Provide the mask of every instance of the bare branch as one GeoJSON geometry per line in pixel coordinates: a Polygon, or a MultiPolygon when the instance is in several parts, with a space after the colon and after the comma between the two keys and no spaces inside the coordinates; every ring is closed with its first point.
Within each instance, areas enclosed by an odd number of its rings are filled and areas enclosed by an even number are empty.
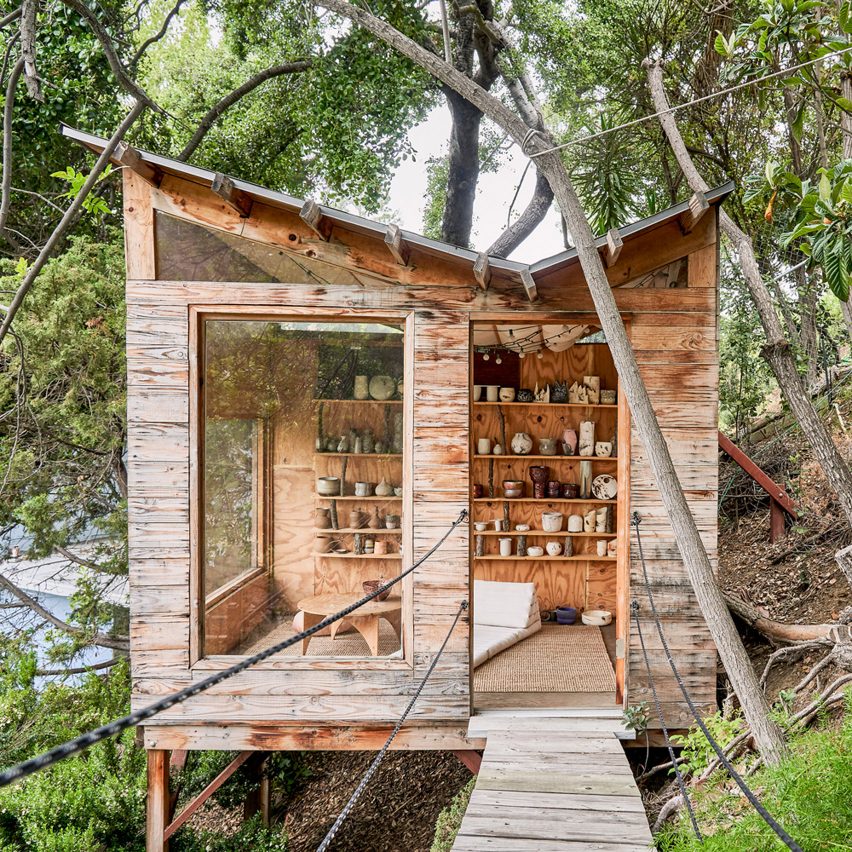
{"type": "Polygon", "coordinates": [[[23,0],[20,30],[22,56],[24,60],[24,68],[25,78],[28,94],[35,100],[40,102],[44,100],[41,90],[36,65],[36,24],[37,0],[23,0]]]}
{"type": "Polygon", "coordinates": [[[136,120],[146,109],[148,103],[138,100],[107,143],[86,180],[75,198],[50,236],[36,259],[27,271],[10,304],[0,330],[0,343],[4,339],[18,310],[31,286],[57,247],[67,231],[75,223],[84,202],[99,179],[118,143],[136,120]]]}
{"type": "Polygon", "coordinates": [[[537,171],[536,183],[532,198],[523,212],[514,223],[509,226],[486,251],[487,254],[506,257],[520,245],[535,229],[543,220],[553,201],[554,194],[549,182],[546,177],[541,171],[537,171]]]}
{"type": "Polygon", "coordinates": [[[41,669],[36,669],[35,675],[44,677],[84,674],[96,670],[101,670],[112,667],[120,661],[120,657],[113,657],[113,658],[86,666],[53,670],[41,669]]]}
{"type": "Polygon", "coordinates": [[[14,66],[10,75],[7,87],[4,108],[3,135],[3,159],[2,182],[0,186],[0,232],[4,231],[9,214],[12,171],[12,125],[15,96],[17,85],[24,68],[24,60],[22,56],[14,66]]]}
{"type": "Polygon", "coordinates": [[[73,553],[73,552],[62,546],[57,545],[55,550],[69,561],[91,570],[102,574],[106,573],[112,575],[112,572],[105,572],[102,567],[95,563],[85,559],[73,553]]]}
{"type": "Polygon", "coordinates": [[[269,67],[250,78],[237,88],[221,99],[206,113],[192,137],[178,156],[178,160],[185,161],[189,159],[218,118],[235,103],[268,80],[280,76],[303,72],[312,66],[312,60],[306,59],[269,67]]]}
{"type": "Polygon", "coordinates": [[[162,39],[165,35],[174,16],[179,12],[180,8],[186,0],[178,0],[172,8],[167,14],[159,31],[144,41],[132,58],[129,63],[129,68],[135,73],[138,64],[148,49],[152,45],[162,39]]]}
{"type": "Polygon", "coordinates": [[[21,16],[23,8],[19,7],[6,15],[0,19],[0,28],[4,28],[15,21],[21,16]]]}
{"type": "Polygon", "coordinates": [[[119,637],[111,637],[100,632],[91,634],[60,619],[46,609],[36,600],[4,575],[0,573],[0,588],[4,589],[27,606],[45,621],[70,635],[87,640],[92,644],[125,652],[129,652],[129,639],[119,637]]]}

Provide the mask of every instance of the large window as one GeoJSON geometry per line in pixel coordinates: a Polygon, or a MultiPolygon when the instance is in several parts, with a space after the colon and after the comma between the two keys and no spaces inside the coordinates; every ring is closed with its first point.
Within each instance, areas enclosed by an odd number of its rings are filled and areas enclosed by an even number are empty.
{"type": "MultiPolygon", "coordinates": [[[[271,320],[210,317],[203,322],[201,365],[202,436],[200,587],[203,617],[201,634],[203,654],[250,654],[275,643],[363,595],[366,582],[394,577],[402,565],[403,387],[403,326],[373,321],[271,320]]],[[[362,657],[401,655],[401,598],[397,591],[341,624],[335,635],[316,635],[307,646],[288,649],[291,655],[362,657]]]]}

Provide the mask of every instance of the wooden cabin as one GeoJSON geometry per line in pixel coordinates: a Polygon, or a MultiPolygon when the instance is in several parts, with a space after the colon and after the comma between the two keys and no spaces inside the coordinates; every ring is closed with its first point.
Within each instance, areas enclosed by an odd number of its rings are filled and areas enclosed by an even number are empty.
{"type": "MultiPolygon", "coordinates": [[[[692,695],[708,711],[716,707],[716,652],[693,594],[574,250],[529,265],[470,251],[126,146],[114,158],[123,170],[127,268],[127,313],[130,616],[133,707],[140,707],[276,642],[362,595],[364,581],[392,578],[431,547],[465,508],[471,516],[374,614],[294,647],[149,720],[143,732],[155,782],[169,750],[373,749],[381,746],[445,637],[462,599],[471,604],[394,745],[395,749],[481,749],[483,740],[468,731],[471,717],[503,709],[617,708],[648,702],[651,730],[658,727],[641,650],[630,620],[630,601],[638,599],[652,670],[668,728],[682,729],[692,722],[663,654],[649,611],[629,516],[638,511],[648,568],[669,644],[692,695]],[[473,666],[476,630],[500,616],[499,586],[484,585],[479,606],[474,581],[517,584],[521,594],[532,587],[531,621],[506,649],[473,666]],[[589,610],[610,613],[611,624],[591,627],[579,623],[589,610]],[[567,627],[554,620],[557,607],[576,609],[576,624],[567,627]]],[[[706,204],[683,203],[601,237],[597,242],[643,375],[709,554],[717,555],[718,207],[732,188],[727,184],[706,194],[706,204]]],[[[64,133],[96,152],[104,140],[66,127],[64,133]]]]}

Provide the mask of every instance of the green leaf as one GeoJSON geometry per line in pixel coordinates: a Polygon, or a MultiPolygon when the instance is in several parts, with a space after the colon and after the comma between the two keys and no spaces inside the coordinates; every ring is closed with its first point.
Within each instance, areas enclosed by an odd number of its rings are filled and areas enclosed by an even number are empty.
{"type": "Polygon", "coordinates": [[[829,206],[831,202],[832,189],[831,182],[827,175],[823,173],[820,178],[819,185],[819,199],[829,206]]]}
{"type": "Polygon", "coordinates": [[[837,104],[846,112],[852,112],[852,100],[842,96],[838,96],[836,99],[837,104]]]}

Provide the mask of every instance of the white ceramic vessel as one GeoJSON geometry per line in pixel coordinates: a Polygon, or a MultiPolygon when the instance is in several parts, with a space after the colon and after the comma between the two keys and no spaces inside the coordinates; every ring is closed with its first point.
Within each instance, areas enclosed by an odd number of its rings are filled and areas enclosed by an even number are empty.
{"type": "Polygon", "coordinates": [[[556,541],[548,541],[546,544],[546,550],[548,554],[553,557],[559,556],[562,552],[562,546],[560,542],[556,541]]]}
{"type": "Polygon", "coordinates": [[[562,530],[563,514],[559,512],[542,512],[542,529],[546,532],[557,532],[562,530]]]}

